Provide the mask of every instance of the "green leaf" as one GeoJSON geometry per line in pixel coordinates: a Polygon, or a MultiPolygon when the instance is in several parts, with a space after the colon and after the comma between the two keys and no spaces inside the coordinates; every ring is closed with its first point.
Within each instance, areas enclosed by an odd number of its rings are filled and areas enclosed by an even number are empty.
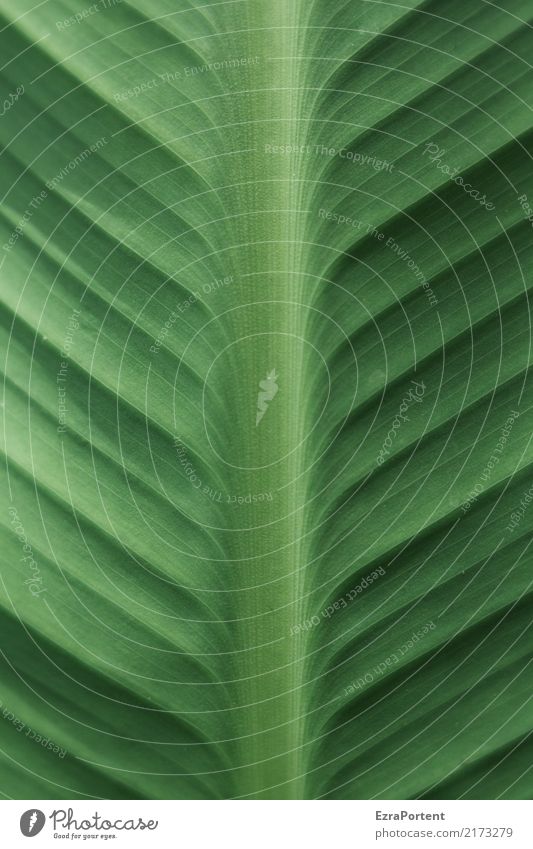
{"type": "Polygon", "coordinates": [[[530,323],[533,199],[529,2],[429,2],[238,0],[206,4],[160,0],[93,4],[2,0],[2,70],[0,250],[4,484],[2,490],[0,791],[10,798],[529,798],[531,794],[531,509],[530,323]]]}

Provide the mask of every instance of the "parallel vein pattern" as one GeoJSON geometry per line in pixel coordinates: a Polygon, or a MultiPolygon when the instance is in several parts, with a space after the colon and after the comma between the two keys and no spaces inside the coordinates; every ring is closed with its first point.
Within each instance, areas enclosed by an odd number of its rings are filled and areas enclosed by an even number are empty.
{"type": "Polygon", "coordinates": [[[0,250],[2,367],[1,654],[0,790],[7,798],[529,798],[531,794],[531,542],[533,538],[529,295],[533,252],[531,5],[527,0],[403,0],[225,0],[216,3],[131,0],[84,5],[83,0],[1,0],[2,61],[0,250]]]}

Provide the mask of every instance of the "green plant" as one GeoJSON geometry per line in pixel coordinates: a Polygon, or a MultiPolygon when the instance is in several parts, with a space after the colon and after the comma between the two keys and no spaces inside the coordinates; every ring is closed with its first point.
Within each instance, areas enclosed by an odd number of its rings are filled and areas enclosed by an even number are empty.
{"type": "Polygon", "coordinates": [[[532,230],[523,206],[533,198],[529,2],[239,0],[208,5],[141,0],[94,6],[2,0],[1,250],[5,491],[2,512],[1,690],[0,757],[3,795],[18,798],[481,798],[530,796],[531,535],[529,373],[532,230]]]}

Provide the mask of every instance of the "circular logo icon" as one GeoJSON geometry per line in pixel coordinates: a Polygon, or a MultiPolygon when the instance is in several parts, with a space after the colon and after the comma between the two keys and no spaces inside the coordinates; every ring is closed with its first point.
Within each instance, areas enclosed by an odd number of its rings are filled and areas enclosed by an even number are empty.
{"type": "Polygon", "coordinates": [[[45,824],[46,818],[43,812],[37,809],[30,809],[23,813],[20,819],[20,828],[23,835],[27,837],[32,837],[38,834],[43,828],[45,824]]]}

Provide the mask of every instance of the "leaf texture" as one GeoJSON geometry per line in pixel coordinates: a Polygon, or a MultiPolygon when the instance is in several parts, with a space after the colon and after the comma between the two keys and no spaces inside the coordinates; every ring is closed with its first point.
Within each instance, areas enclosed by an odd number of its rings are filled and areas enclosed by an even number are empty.
{"type": "Polygon", "coordinates": [[[0,791],[8,798],[531,798],[531,656],[531,317],[529,297],[533,251],[531,5],[528,1],[228,0],[214,3],[125,0],[84,6],[81,0],[1,0],[2,51],[0,324],[3,375],[2,486],[0,791]]]}

